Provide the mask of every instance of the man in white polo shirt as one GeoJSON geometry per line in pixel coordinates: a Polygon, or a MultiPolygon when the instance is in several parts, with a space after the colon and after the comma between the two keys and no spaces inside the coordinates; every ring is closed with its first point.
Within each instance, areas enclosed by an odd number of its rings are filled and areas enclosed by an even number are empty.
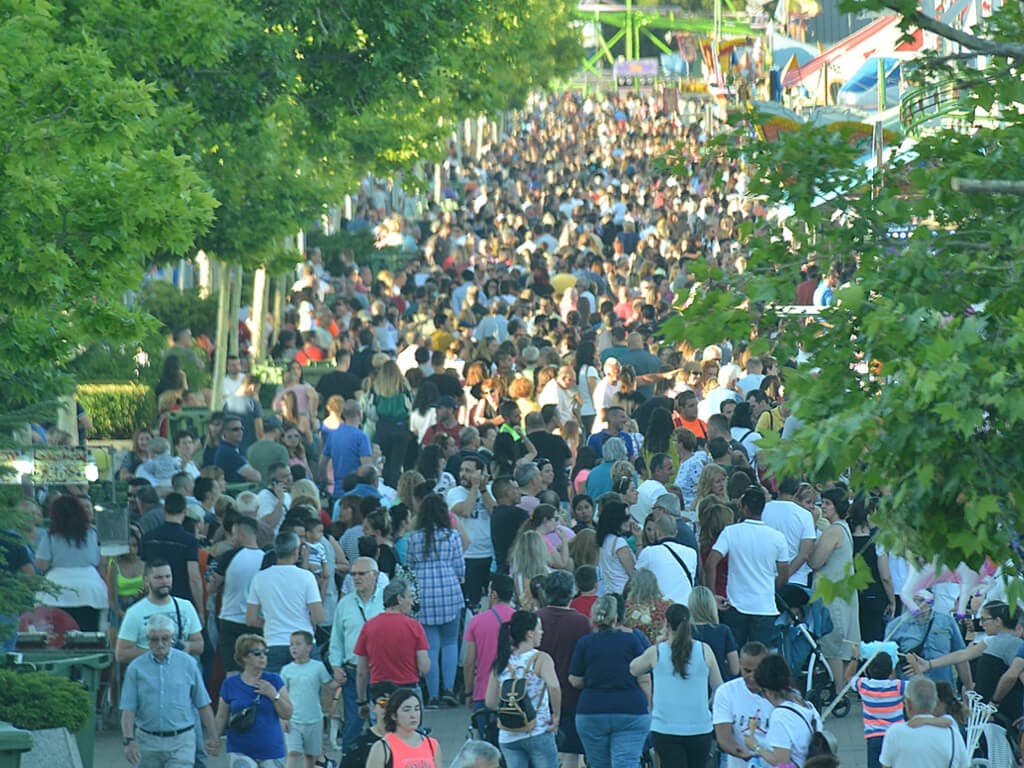
{"type": "Polygon", "coordinates": [[[811,570],[806,562],[814,546],[817,533],[811,513],[794,501],[794,495],[799,486],[799,481],[794,478],[783,478],[779,484],[779,499],[766,502],[762,517],[763,522],[770,527],[782,533],[787,542],[789,562],[789,574],[788,583],[806,587],[810,586],[811,570]]]}
{"type": "Polygon", "coordinates": [[[765,492],[760,486],[751,485],[740,498],[741,523],[727,527],[721,532],[706,561],[706,583],[715,584],[719,564],[725,556],[729,556],[729,577],[727,583],[727,601],[718,597],[722,621],[732,628],[737,644],[741,647],[748,642],[755,641],[770,645],[772,625],[778,615],[775,599],[775,590],[787,582],[789,560],[787,543],[783,535],[763,523],[762,514],[765,504],[765,492]]]}

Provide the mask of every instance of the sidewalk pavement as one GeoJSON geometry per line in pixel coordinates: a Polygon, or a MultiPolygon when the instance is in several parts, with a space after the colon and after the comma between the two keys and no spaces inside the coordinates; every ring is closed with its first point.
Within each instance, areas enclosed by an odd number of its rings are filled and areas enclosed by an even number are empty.
{"type": "MultiPolygon", "coordinates": [[[[849,713],[843,718],[831,718],[825,723],[826,730],[831,731],[839,741],[839,759],[843,768],[866,768],[866,754],[859,701],[855,701],[849,713]]],[[[431,710],[424,711],[424,726],[431,729],[432,735],[440,740],[442,755],[446,765],[466,740],[469,721],[469,711],[462,708],[431,710]]],[[[108,726],[97,734],[95,745],[95,765],[99,768],[118,768],[129,765],[124,757],[119,728],[108,726]]],[[[223,754],[208,761],[208,768],[226,768],[227,762],[223,754]]],[[[328,756],[335,760],[339,759],[338,753],[329,751],[328,756]]]]}

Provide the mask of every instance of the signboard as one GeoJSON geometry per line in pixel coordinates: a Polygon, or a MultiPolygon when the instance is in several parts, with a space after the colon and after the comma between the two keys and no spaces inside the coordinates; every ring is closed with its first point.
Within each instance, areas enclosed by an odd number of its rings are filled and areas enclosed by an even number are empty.
{"type": "Polygon", "coordinates": [[[613,73],[618,87],[631,87],[635,84],[642,86],[652,86],[659,73],[659,60],[655,58],[642,58],[632,61],[616,61],[613,66],[613,73]]]}
{"type": "Polygon", "coordinates": [[[40,485],[53,484],[83,484],[88,483],[86,469],[88,461],[87,450],[83,447],[72,446],[64,447],[46,446],[33,449],[33,482],[40,485]]]}

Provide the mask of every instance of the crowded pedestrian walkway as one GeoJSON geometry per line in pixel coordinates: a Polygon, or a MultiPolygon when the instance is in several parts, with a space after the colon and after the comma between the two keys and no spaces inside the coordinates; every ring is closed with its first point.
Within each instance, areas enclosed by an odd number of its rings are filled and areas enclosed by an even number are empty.
{"type": "MultiPolygon", "coordinates": [[[[734,273],[745,268],[740,229],[769,215],[748,195],[746,171],[704,151],[712,129],[686,104],[654,96],[588,97],[568,93],[534,97],[500,139],[477,153],[453,147],[443,167],[446,205],[429,205],[420,218],[392,208],[381,184],[368,180],[345,226],[400,252],[395,268],[375,272],[346,253],[330,269],[319,251],[305,253],[269,355],[283,372],[271,409],[260,403],[260,381],[244,351],[211,377],[226,405],[198,432],[140,433],[118,467],[129,486],[130,553],[101,564],[88,496],[79,489],[50,488],[41,498],[50,524],[32,544],[34,562],[61,590],[45,598],[85,628],[113,627],[127,691],[121,696],[124,759],[143,765],[204,765],[222,748],[231,766],[441,766],[452,754],[421,728],[435,710],[461,711],[481,745],[456,758],[459,766],[495,765],[499,752],[510,768],[634,767],[656,755],[662,766],[836,765],[818,738],[852,675],[864,706],[866,765],[902,766],[915,736],[950,766],[967,765],[961,731],[936,708],[945,686],[984,691],[1020,711],[1021,687],[1008,671],[1024,651],[1004,595],[982,594],[971,608],[985,624],[958,625],[944,585],[924,585],[904,604],[909,565],[875,543],[874,498],[851,495],[842,476],[821,484],[775,474],[757,446],[765,435],[807,429],[788,413],[784,385],[793,361],[751,354],[743,337],[703,346],[660,336],[661,324],[685,304],[697,260],[734,273]],[[844,581],[858,556],[870,566],[870,586],[824,605],[811,598],[815,578],[844,581]],[[907,697],[909,725],[897,711],[882,724],[868,717],[869,698],[881,689],[895,708],[907,697]],[[171,680],[197,680],[186,701],[139,699],[171,680]],[[895,689],[863,684],[900,676],[910,651],[924,676],[895,689]],[[825,662],[808,667],[793,627],[807,627],[825,662]],[[671,149],[687,173],[669,176],[657,161],[671,149]],[[860,665],[897,652],[885,675],[860,665]],[[900,744],[876,749],[889,727],[900,728],[900,744]],[[972,675],[970,660],[984,655],[997,660],[972,675]],[[985,652],[958,657],[977,634],[985,652]]],[[[793,287],[794,303],[827,304],[837,275],[826,265],[808,265],[805,282],[793,287]]],[[[166,411],[207,396],[171,379],[166,411]]],[[[198,345],[180,363],[210,365],[198,345]]],[[[185,317],[173,338],[190,338],[185,317]]]]}

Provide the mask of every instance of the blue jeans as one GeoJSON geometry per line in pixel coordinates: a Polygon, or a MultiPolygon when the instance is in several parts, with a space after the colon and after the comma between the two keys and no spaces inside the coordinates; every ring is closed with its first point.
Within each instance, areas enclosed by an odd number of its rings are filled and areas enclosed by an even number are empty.
{"type": "Polygon", "coordinates": [[[423,625],[429,646],[430,668],[426,676],[428,693],[431,699],[436,699],[439,695],[439,682],[448,693],[453,690],[458,662],[457,648],[459,619],[457,618],[442,625],[423,625]]]}
{"type": "Polygon", "coordinates": [[[884,740],[881,736],[866,739],[867,745],[867,764],[868,768],[880,768],[881,764],[880,759],[882,744],[884,740]]]}
{"type": "Polygon", "coordinates": [[[734,609],[723,611],[720,615],[722,623],[726,624],[732,630],[736,643],[736,647],[740,648],[748,642],[757,641],[762,643],[770,648],[772,647],[772,635],[774,623],[777,616],[771,616],[747,614],[742,613],[734,609]]]}
{"type": "Polygon", "coordinates": [[[506,761],[507,768],[558,768],[559,761],[554,733],[548,732],[499,745],[506,761]]]}
{"type": "Polygon", "coordinates": [[[362,731],[364,722],[359,716],[358,698],[356,688],[356,669],[352,667],[345,667],[346,681],[342,688],[342,698],[344,722],[342,732],[342,752],[346,753],[354,747],[362,731]]]}
{"type": "Polygon", "coordinates": [[[625,768],[638,765],[645,742],[650,731],[651,718],[649,714],[576,714],[577,730],[584,749],[588,768],[625,768]]]}

